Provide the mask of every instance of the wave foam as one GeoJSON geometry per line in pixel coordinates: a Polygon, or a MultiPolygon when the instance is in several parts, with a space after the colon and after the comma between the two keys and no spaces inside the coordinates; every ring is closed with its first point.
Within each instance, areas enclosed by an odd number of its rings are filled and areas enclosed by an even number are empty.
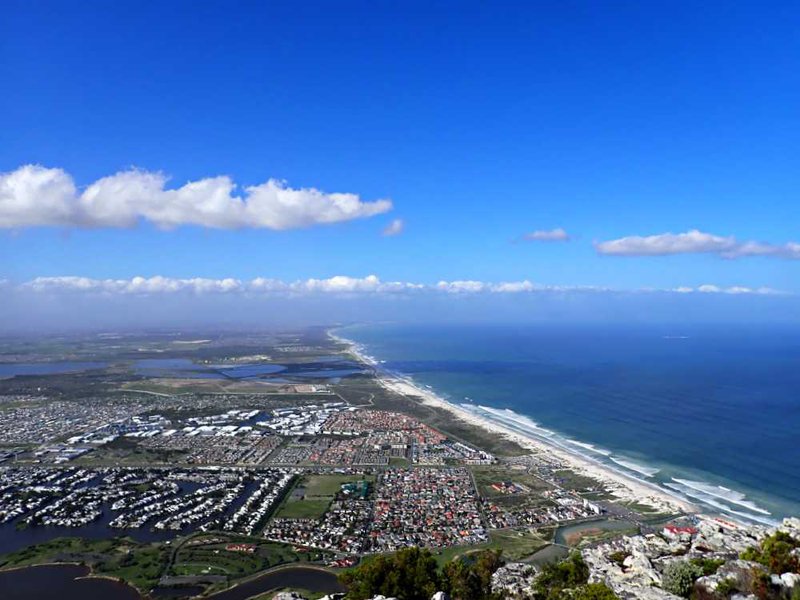
{"type": "Polygon", "coordinates": [[[683,495],[706,505],[717,509],[727,514],[737,516],[751,522],[755,522],[771,526],[777,525],[778,521],[754,513],[737,510],[722,502],[721,499],[688,486],[677,483],[670,483],[668,482],[663,485],[683,495]]]}
{"type": "Polygon", "coordinates": [[[497,409],[479,404],[477,408],[499,421],[510,428],[536,436],[550,438],[555,435],[555,432],[542,427],[539,424],[528,417],[519,414],[509,409],[497,409]]]}
{"type": "Polygon", "coordinates": [[[638,464],[626,458],[622,457],[609,456],[610,460],[623,467],[636,472],[647,477],[652,477],[660,471],[660,469],[638,464]]]}
{"type": "Polygon", "coordinates": [[[567,439],[566,442],[579,447],[606,457],[610,456],[611,452],[602,448],[600,448],[591,444],[578,441],[577,440],[567,439]]]}
{"type": "Polygon", "coordinates": [[[771,516],[770,512],[747,499],[746,494],[721,486],[717,486],[703,482],[674,478],[673,481],[695,491],[724,501],[764,515],[771,516]]]}

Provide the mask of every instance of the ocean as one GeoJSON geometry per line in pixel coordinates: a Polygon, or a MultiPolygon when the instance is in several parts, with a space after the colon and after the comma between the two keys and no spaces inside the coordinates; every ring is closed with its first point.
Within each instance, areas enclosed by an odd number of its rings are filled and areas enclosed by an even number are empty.
{"type": "Polygon", "coordinates": [[[644,480],[663,486],[717,512],[748,521],[771,523],[790,515],[800,515],[800,328],[729,326],[610,326],[353,325],[337,330],[337,334],[357,343],[387,370],[405,375],[445,399],[530,434],[540,436],[644,480]]]}

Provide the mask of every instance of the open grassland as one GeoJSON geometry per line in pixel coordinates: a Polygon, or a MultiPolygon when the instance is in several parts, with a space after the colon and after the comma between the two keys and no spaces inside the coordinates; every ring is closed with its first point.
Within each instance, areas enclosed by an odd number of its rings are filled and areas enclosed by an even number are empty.
{"type": "Polygon", "coordinates": [[[177,552],[171,571],[171,575],[224,575],[231,579],[245,577],[274,566],[317,558],[320,553],[316,553],[312,556],[296,552],[289,545],[277,543],[258,541],[253,553],[226,549],[227,543],[214,543],[182,546],[177,552]]]}
{"type": "Polygon", "coordinates": [[[477,551],[489,549],[494,550],[501,550],[503,559],[511,561],[523,560],[549,544],[552,537],[552,529],[533,530],[525,529],[508,529],[490,531],[490,541],[482,544],[467,546],[454,546],[433,552],[438,563],[443,564],[459,556],[465,556],[477,551]]]}
{"type": "Polygon", "coordinates": [[[363,480],[374,481],[374,477],[358,475],[328,474],[324,475],[309,475],[302,478],[298,481],[293,489],[286,497],[276,512],[275,518],[308,518],[317,519],[323,516],[343,484],[363,480]],[[303,489],[303,497],[299,497],[294,491],[303,489]]]}
{"type": "Polygon", "coordinates": [[[472,467],[475,482],[481,495],[488,498],[526,496],[536,495],[553,488],[552,486],[538,477],[521,471],[516,471],[500,466],[488,466],[486,467],[472,467]],[[525,490],[519,490],[512,494],[507,494],[492,487],[491,485],[500,482],[513,482],[522,486],[525,490]]]}
{"type": "Polygon", "coordinates": [[[571,470],[566,469],[554,472],[555,479],[563,488],[581,493],[596,492],[603,489],[603,484],[595,479],[579,474],[571,470]]]}

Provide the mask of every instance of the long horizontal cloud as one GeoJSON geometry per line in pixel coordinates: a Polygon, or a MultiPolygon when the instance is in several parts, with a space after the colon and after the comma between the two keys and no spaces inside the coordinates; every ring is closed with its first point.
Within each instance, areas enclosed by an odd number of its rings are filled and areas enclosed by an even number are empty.
{"type": "Polygon", "coordinates": [[[752,241],[741,242],[733,236],[719,236],[694,229],[680,234],[667,233],[648,236],[631,236],[595,243],[596,252],[604,255],[623,256],[658,256],[682,254],[696,254],[700,253],[713,254],[730,259],[753,256],[764,256],[788,259],[800,259],[800,243],[790,242],[783,244],[774,244],[752,241]]]}
{"type": "Polygon", "coordinates": [[[733,295],[751,294],[764,295],[786,294],[770,287],[763,287],[753,288],[742,286],[735,286],[723,287],[709,284],[705,284],[695,287],[682,287],[674,288],[670,291],[677,293],[726,294],[733,295]]]}
{"type": "Polygon", "coordinates": [[[18,228],[43,226],[94,227],[131,227],[142,221],[147,221],[161,228],[168,229],[183,225],[195,225],[219,229],[258,228],[281,230],[335,223],[374,216],[392,210],[391,200],[362,201],[358,195],[350,193],[326,193],[314,188],[292,189],[280,180],[270,179],[264,183],[244,188],[244,195],[235,195],[236,185],[228,176],[220,176],[193,181],[174,189],[166,189],[167,179],[163,174],[138,170],[123,171],[96,181],[80,192],[70,175],[61,169],[27,165],[7,173],[0,173],[0,228],[18,228]]]}
{"type": "Polygon", "coordinates": [[[784,292],[765,287],[752,288],[743,286],[723,287],[712,285],[666,289],[645,288],[633,290],[616,290],[612,288],[589,286],[557,286],[537,284],[527,280],[495,283],[470,280],[440,281],[434,284],[425,284],[396,281],[383,282],[375,274],[364,277],[335,276],[323,279],[309,279],[286,282],[278,279],[260,278],[245,280],[230,278],[215,279],[203,278],[136,277],[129,279],[96,279],[76,276],[40,277],[17,286],[16,290],[46,293],[89,293],[111,295],[146,295],[184,293],[203,294],[389,294],[435,293],[470,295],[485,294],[557,293],[672,293],[776,295],[784,292]]]}
{"type": "Polygon", "coordinates": [[[523,240],[528,241],[570,241],[570,235],[562,227],[550,230],[538,230],[527,233],[523,236],[523,240]]]}

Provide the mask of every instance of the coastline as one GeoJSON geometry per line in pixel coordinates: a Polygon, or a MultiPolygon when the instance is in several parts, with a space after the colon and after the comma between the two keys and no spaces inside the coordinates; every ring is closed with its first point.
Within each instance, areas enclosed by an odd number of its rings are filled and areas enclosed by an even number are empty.
{"type": "Polygon", "coordinates": [[[519,432],[508,426],[443,399],[431,390],[421,388],[409,377],[387,371],[373,358],[365,353],[361,345],[336,333],[336,329],[330,329],[327,333],[331,339],[347,346],[348,351],[361,361],[375,369],[378,383],[386,389],[406,397],[416,397],[423,404],[446,411],[457,419],[479,428],[491,434],[501,436],[534,453],[551,456],[573,471],[601,482],[618,500],[634,502],[647,505],[660,512],[694,514],[703,512],[700,507],[685,498],[654,483],[643,481],[592,458],[552,442],[519,432]]]}

